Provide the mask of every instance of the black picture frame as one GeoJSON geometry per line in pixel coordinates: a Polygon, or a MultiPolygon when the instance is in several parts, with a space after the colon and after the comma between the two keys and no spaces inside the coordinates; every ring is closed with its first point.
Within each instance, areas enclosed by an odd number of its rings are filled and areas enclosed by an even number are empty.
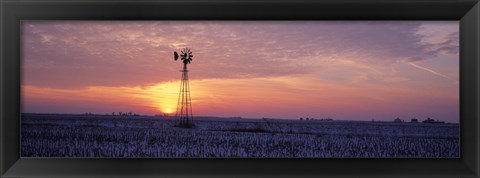
{"type": "Polygon", "coordinates": [[[138,0],[118,0],[114,1],[102,0],[0,0],[0,35],[1,39],[0,82],[0,177],[154,177],[478,177],[480,173],[480,124],[479,120],[480,82],[480,45],[480,5],[478,0],[293,0],[138,0]],[[20,24],[21,20],[460,20],[460,118],[461,158],[423,159],[291,159],[192,159],[121,158],[20,158],[20,57],[20,24]]]}

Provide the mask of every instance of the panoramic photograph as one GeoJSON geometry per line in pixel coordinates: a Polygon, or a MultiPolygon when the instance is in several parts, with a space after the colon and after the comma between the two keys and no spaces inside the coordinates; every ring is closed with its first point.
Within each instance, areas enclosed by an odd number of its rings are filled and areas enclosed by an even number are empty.
{"type": "Polygon", "coordinates": [[[21,21],[21,157],[126,158],[460,158],[459,67],[459,21],[55,21],[21,21]]]}

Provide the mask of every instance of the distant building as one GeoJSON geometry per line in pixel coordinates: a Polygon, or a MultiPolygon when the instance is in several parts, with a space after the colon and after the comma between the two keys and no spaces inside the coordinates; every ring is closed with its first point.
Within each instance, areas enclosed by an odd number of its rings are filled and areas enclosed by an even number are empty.
{"type": "Polygon", "coordinates": [[[435,119],[427,118],[428,119],[421,122],[424,123],[438,123],[436,124],[441,123],[445,123],[445,122],[437,120],[438,121],[433,120],[435,119]]]}
{"type": "Polygon", "coordinates": [[[319,120],[324,121],[333,121],[333,119],[331,118],[322,118],[319,120]]]}
{"type": "Polygon", "coordinates": [[[411,121],[411,123],[418,123],[418,119],[414,118],[412,118],[411,121]]]}
{"type": "Polygon", "coordinates": [[[401,123],[403,121],[399,118],[397,118],[393,121],[396,123],[401,123]]]}

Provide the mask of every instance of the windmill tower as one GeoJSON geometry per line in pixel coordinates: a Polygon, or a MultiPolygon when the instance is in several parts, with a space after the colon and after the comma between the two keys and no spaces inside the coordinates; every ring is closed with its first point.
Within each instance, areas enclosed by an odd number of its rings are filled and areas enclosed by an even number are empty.
{"type": "MultiPolygon", "coordinates": [[[[191,103],[190,90],[188,74],[187,65],[191,63],[193,57],[192,53],[189,48],[185,48],[181,51],[180,58],[183,62],[183,70],[181,70],[182,74],[181,82],[176,112],[175,119],[179,122],[174,126],[185,128],[190,128],[194,126],[193,121],[192,108],[191,103]]],[[[176,62],[179,57],[178,53],[174,51],[174,59],[176,62]]]]}

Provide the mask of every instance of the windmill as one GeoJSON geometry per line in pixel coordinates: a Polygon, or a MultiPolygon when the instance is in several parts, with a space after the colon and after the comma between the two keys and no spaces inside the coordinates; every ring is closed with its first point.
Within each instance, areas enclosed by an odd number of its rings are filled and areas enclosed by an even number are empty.
{"type": "Polygon", "coordinates": [[[177,127],[190,128],[194,126],[193,121],[192,108],[191,104],[190,89],[188,75],[187,64],[190,64],[193,59],[191,58],[193,57],[192,53],[189,48],[184,48],[181,52],[180,57],[177,52],[174,52],[174,60],[177,61],[179,57],[183,62],[183,70],[181,70],[182,74],[181,82],[176,112],[175,118],[178,122],[175,126],[177,127]]]}

